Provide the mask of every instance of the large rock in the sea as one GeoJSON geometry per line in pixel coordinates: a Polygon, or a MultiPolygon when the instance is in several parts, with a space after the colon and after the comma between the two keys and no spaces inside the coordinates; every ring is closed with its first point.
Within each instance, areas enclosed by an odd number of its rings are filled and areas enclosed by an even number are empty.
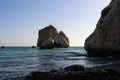
{"type": "Polygon", "coordinates": [[[49,26],[41,30],[39,30],[39,35],[38,33],[39,36],[37,44],[37,47],[40,47],[42,49],[50,49],[55,47],[64,48],[69,47],[69,40],[67,36],[66,36],[64,32],[60,31],[59,34],[57,30],[54,26],[50,25],[49,26]]]}
{"type": "Polygon", "coordinates": [[[85,48],[88,52],[89,54],[96,55],[103,55],[106,53],[109,53],[105,55],[112,55],[116,56],[119,55],[120,57],[120,0],[112,0],[110,4],[102,10],[100,19],[99,20],[97,24],[97,26],[94,32],[86,39],[85,44],[85,48]],[[103,52],[104,54],[102,54],[103,52]]]}

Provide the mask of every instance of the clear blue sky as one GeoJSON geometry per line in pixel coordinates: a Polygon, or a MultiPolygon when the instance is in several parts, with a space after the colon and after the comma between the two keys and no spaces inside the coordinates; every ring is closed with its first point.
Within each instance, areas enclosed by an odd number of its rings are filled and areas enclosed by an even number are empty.
{"type": "Polygon", "coordinates": [[[73,46],[83,46],[86,38],[87,37],[93,32],[96,26],[96,24],[100,17],[100,13],[103,8],[111,1],[109,0],[0,0],[0,45],[11,46],[27,46],[36,45],[38,36],[38,30],[43,28],[51,24],[57,28],[59,30],[60,30],[64,31],[69,38],[70,40],[70,45],[73,46]]]}

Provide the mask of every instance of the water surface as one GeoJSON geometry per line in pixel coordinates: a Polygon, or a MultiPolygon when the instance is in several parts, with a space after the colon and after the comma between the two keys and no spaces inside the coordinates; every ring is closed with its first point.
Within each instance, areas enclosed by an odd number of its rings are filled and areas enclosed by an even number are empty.
{"type": "Polygon", "coordinates": [[[63,68],[70,65],[75,64],[80,64],[85,66],[86,67],[91,67],[104,65],[109,64],[114,62],[114,60],[110,58],[105,58],[89,57],[83,56],[86,55],[86,52],[83,47],[74,47],[64,48],[46,49],[40,49],[28,47],[7,47],[4,49],[0,49],[0,80],[8,79],[9,78],[13,77],[18,77],[26,75],[33,71],[48,71],[52,69],[56,69],[63,68]]]}

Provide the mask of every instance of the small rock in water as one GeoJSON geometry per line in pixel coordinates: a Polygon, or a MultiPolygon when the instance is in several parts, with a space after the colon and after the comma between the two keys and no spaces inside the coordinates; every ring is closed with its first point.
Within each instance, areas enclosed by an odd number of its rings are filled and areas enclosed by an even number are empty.
{"type": "Polygon", "coordinates": [[[2,49],[5,49],[5,46],[1,46],[2,49]]]}
{"type": "Polygon", "coordinates": [[[37,47],[33,45],[32,48],[36,48],[37,47]]]}

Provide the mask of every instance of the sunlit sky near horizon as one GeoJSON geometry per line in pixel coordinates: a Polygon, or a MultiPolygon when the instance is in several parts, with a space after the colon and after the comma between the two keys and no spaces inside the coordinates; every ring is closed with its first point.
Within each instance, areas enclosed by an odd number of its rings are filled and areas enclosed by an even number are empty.
{"type": "Polygon", "coordinates": [[[101,11],[103,8],[109,4],[110,0],[0,0],[0,47],[1,45],[8,46],[27,46],[36,45],[38,36],[38,30],[43,28],[49,25],[50,24],[54,26],[60,31],[64,31],[69,38],[71,47],[72,46],[83,46],[84,44],[85,39],[93,32],[100,17],[101,11]]]}

